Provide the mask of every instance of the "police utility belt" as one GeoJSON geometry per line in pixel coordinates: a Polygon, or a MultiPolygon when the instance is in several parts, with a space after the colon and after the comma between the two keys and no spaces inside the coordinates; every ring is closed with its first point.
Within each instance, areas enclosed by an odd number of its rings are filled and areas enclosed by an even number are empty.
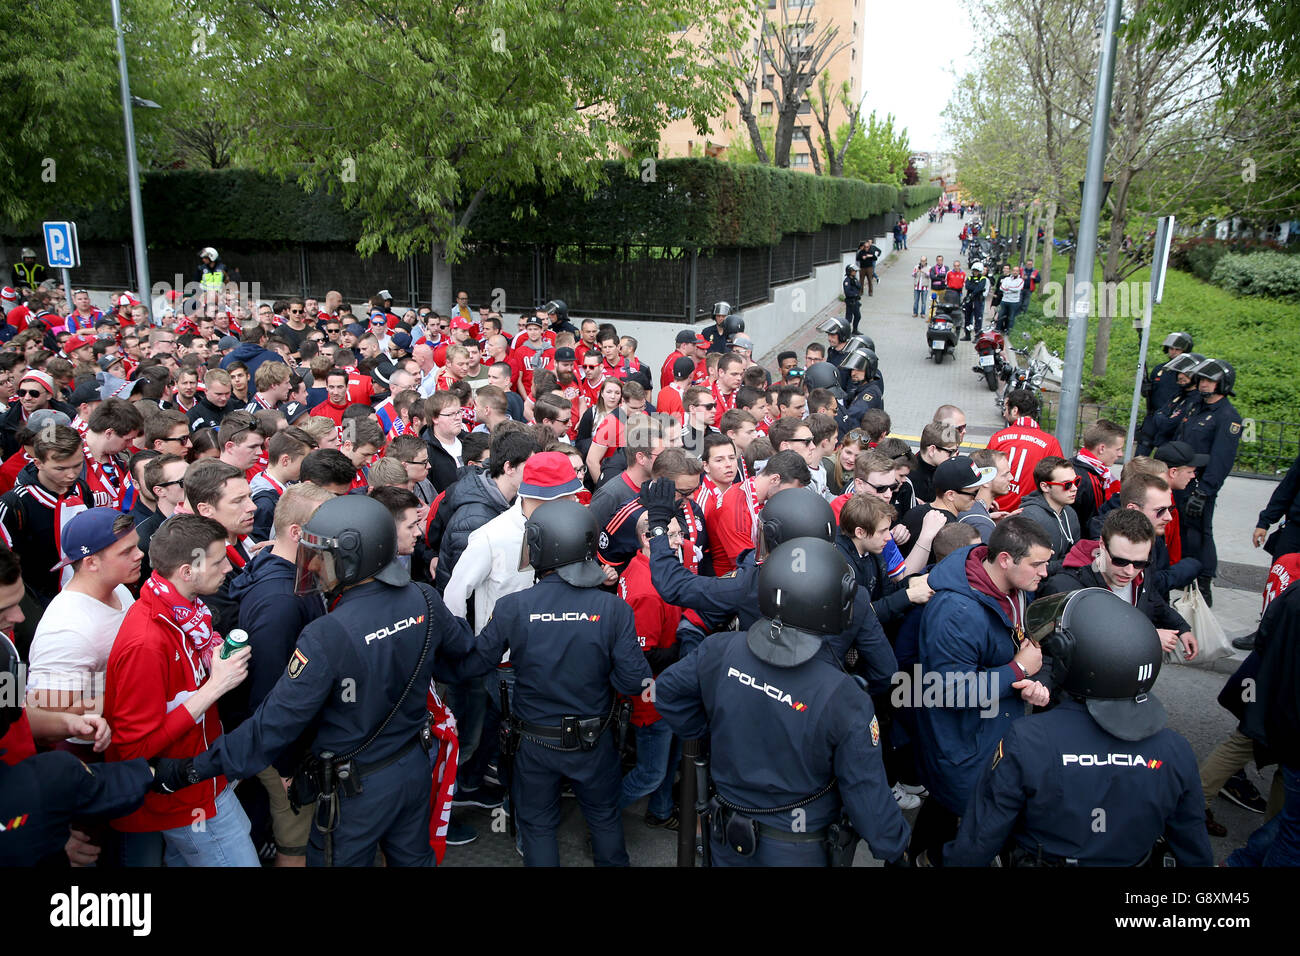
{"type": "Polygon", "coordinates": [[[612,712],[604,716],[594,717],[562,716],[559,726],[537,724],[512,717],[511,726],[520,737],[545,748],[565,752],[591,751],[596,747],[601,737],[611,724],[614,716],[612,712]]]}
{"type": "Polygon", "coordinates": [[[739,856],[748,857],[755,853],[762,838],[792,844],[822,844],[828,853],[831,866],[851,866],[858,838],[847,818],[842,815],[840,820],[814,831],[795,832],[761,822],[756,816],[793,811],[814,802],[835,788],[837,780],[833,779],[812,793],[796,801],[778,807],[764,808],[745,808],[732,803],[715,792],[709,803],[709,822],[713,838],[726,845],[739,856]]]}

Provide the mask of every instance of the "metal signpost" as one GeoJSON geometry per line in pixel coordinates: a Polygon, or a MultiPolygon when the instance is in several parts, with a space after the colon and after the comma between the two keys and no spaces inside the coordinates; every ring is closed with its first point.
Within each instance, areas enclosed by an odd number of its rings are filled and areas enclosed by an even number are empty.
{"type": "Polygon", "coordinates": [[[1153,304],[1161,302],[1174,226],[1174,216],[1159,218],[1155,239],[1148,294],[1145,299],[1141,331],[1140,351],[1126,442],[1126,460],[1132,457],[1142,384],[1146,374],[1145,368],[1148,349],[1153,304]]]}

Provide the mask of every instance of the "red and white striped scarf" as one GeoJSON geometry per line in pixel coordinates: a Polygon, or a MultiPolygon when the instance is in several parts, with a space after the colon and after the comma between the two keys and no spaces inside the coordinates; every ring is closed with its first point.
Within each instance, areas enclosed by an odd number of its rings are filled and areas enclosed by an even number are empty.
{"type": "Polygon", "coordinates": [[[430,846],[434,850],[436,862],[440,865],[444,858],[458,763],[458,735],[456,722],[452,713],[440,699],[431,680],[426,699],[426,706],[432,718],[431,729],[438,742],[437,748],[430,751],[432,782],[430,805],[429,834],[430,846]]]}
{"type": "Polygon", "coordinates": [[[1110,498],[1112,494],[1119,490],[1120,481],[1113,476],[1111,469],[1102,463],[1098,458],[1085,448],[1081,448],[1076,455],[1079,462],[1098,475],[1102,483],[1102,496],[1099,504],[1110,498]]]}
{"type": "Polygon", "coordinates": [[[156,570],[143,586],[158,598],[161,603],[167,606],[165,613],[168,620],[174,624],[197,651],[204,668],[210,671],[212,654],[222,642],[222,636],[214,630],[212,612],[197,595],[192,603],[186,599],[163,577],[156,570]]]}

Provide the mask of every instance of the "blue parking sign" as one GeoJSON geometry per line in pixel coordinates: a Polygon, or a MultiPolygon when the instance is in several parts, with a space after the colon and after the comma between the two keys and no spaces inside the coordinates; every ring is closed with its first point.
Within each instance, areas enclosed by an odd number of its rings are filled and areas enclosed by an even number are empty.
{"type": "Polygon", "coordinates": [[[80,267],[79,248],[75,223],[65,221],[43,222],[43,230],[47,263],[50,268],[68,269],[80,267]]]}

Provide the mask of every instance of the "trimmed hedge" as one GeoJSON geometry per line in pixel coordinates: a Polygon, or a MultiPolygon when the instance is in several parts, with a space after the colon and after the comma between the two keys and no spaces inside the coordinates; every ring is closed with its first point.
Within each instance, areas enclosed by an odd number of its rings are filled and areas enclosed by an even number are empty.
{"type": "Polygon", "coordinates": [[[1300,263],[1292,256],[1276,252],[1259,252],[1248,255],[1228,254],[1220,258],[1211,278],[1212,283],[1240,296],[1259,296],[1286,299],[1300,299],[1300,263]]]}
{"type": "Polygon", "coordinates": [[[1206,282],[1210,282],[1220,259],[1229,253],[1244,254],[1266,251],[1283,252],[1295,252],[1295,248],[1283,246],[1276,242],[1251,238],[1222,240],[1204,237],[1174,241],[1169,261],[1172,267],[1192,274],[1206,282]]]}
{"type": "MultiPolygon", "coordinates": [[[[687,158],[659,160],[650,171],[633,164],[604,162],[605,181],[589,199],[572,187],[548,197],[540,186],[484,200],[471,224],[471,241],[525,241],[549,244],[640,244],[695,247],[764,247],[777,243],[783,235],[816,232],[824,227],[927,205],[938,195],[938,187],[870,184],[851,178],[831,178],[766,166],[729,164],[710,159],[687,158]]],[[[356,242],[360,235],[360,216],[344,208],[338,197],[322,192],[307,194],[296,184],[244,169],[212,171],[171,171],[146,174],[143,191],[146,231],[151,242],[169,244],[239,242],[356,242]]],[[[105,204],[68,217],[77,220],[80,237],[89,240],[127,240],[131,232],[126,204],[113,208],[105,204]]]]}

